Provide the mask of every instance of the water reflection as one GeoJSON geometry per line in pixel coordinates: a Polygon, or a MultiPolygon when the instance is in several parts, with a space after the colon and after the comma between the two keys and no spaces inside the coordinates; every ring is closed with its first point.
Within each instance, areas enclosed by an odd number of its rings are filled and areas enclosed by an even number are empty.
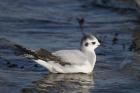
{"type": "Polygon", "coordinates": [[[89,93],[90,91],[91,86],[93,88],[94,86],[93,75],[79,74],[50,74],[40,80],[33,83],[33,87],[30,87],[22,89],[22,93],[39,93],[37,92],[41,93],[39,92],[44,93],[44,92],[47,93],[45,92],[50,93],[89,93]]]}

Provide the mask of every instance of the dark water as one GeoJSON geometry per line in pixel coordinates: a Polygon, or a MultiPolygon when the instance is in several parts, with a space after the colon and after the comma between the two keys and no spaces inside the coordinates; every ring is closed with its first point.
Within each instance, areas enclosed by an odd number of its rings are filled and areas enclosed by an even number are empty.
{"type": "MultiPolygon", "coordinates": [[[[90,2],[82,0],[40,0],[42,1],[36,0],[33,1],[31,0],[26,1],[22,0],[0,0],[0,38],[0,57],[0,92],[3,93],[47,93],[110,93],[139,93],[140,89],[140,83],[138,79],[128,74],[124,73],[121,69],[124,68],[126,63],[131,63],[133,55],[133,52],[129,51],[133,38],[136,37],[133,32],[138,27],[137,22],[137,17],[133,11],[115,11],[111,9],[106,9],[90,5],[90,2]],[[78,74],[49,74],[47,70],[31,61],[23,57],[18,56],[14,55],[14,52],[11,47],[13,43],[17,43],[29,48],[35,49],[44,48],[50,51],[54,51],[62,49],[72,49],[79,48],[79,42],[82,35],[80,31],[78,23],[76,19],[80,17],[85,17],[84,31],[95,35],[100,38],[102,42],[102,46],[96,50],[97,54],[97,62],[94,70],[92,75],[78,74]],[[116,42],[113,42],[113,37],[114,39],[116,33],[118,34],[116,42]],[[12,41],[10,42],[6,40],[12,41]]],[[[140,33],[137,30],[136,33],[140,33]]]]}

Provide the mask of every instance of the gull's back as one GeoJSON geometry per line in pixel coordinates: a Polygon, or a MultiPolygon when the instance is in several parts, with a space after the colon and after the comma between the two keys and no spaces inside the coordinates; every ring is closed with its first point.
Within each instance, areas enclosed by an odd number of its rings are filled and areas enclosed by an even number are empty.
{"type": "Polygon", "coordinates": [[[88,62],[88,60],[84,53],[79,50],[59,50],[61,51],[57,51],[53,53],[53,55],[60,57],[62,61],[67,62],[65,63],[69,63],[74,65],[78,65],[82,64],[81,65],[86,63],[84,62],[88,62]]]}

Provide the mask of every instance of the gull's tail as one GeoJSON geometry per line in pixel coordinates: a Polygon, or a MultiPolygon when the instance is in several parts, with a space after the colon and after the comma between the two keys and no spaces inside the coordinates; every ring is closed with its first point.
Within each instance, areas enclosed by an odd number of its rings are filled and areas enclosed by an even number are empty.
{"type": "Polygon", "coordinates": [[[29,56],[27,57],[30,58],[38,59],[39,57],[35,52],[20,45],[16,44],[14,46],[15,50],[15,54],[18,55],[31,55],[29,56]],[[32,57],[31,58],[31,56],[32,56],[32,57]]]}
{"type": "Polygon", "coordinates": [[[51,72],[57,73],[58,72],[63,72],[63,71],[60,67],[60,65],[58,68],[58,64],[62,65],[62,66],[67,65],[72,65],[69,63],[64,62],[61,60],[62,59],[54,55],[50,52],[44,49],[41,49],[37,51],[34,51],[26,48],[20,45],[16,44],[15,43],[14,48],[15,48],[18,55],[24,55],[24,56],[33,60],[37,63],[46,68],[51,72]],[[51,62],[53,62],[53,66],[52,63],[51,62]],[[56,62],[57,64],[55,64],[56,62]]]}
{"type": "Polygon", "coordinates": [[[44,49],[41,49],[37,51],[34,51],[26,48],[20,45],[16,44],[14,46],[16,50],[16,54],[19,55],[23,55],[28,58],[35,59],[40,59],[46,61],[51,60],[54,56],[51,54],[52,53],[44,49]]]}
{"type": "Polygon", "coordinates": [[[16,44],[14,46],[16,50],[16,54],[20,55],[24,55],[26,57],[31,59],[38,60],[39,59],[47,62],[48,61],[55,61],[57,63],[63,64],[64,62],[58,57],[54,55],[50,52],[45,49],[40,49],[36,51],[31,50],[24,47],[20,45],[16,44]]]}
{"type": "Polygon", "coordinates": [[[59,62],[58,58],[51,54],[51,53],[44,49],[41,49],[37,51],[34,51],[26,48],[20,45],[16,44],[15,43],[14,48],[15,48],[18,55],[24,55],[24,56],[33,60],[37,63],[46,68],[51,72],[54,72],[55,73],[53,70],[52,66],[53,65],[46,61],[57,60],[56,62],[59,62]]]}

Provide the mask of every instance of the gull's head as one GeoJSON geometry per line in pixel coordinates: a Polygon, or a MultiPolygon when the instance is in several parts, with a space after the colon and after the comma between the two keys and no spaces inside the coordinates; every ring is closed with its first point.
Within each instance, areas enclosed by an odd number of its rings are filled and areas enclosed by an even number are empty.
{"type": "Polygon", "coordinates": [[[90,34],[86,34],[88,35],[84,35],[81,40],[81,50],[84,51],[91,51],[91,52],[95,50],[100,44],[97,38],[94,36],[90,34]]]}

